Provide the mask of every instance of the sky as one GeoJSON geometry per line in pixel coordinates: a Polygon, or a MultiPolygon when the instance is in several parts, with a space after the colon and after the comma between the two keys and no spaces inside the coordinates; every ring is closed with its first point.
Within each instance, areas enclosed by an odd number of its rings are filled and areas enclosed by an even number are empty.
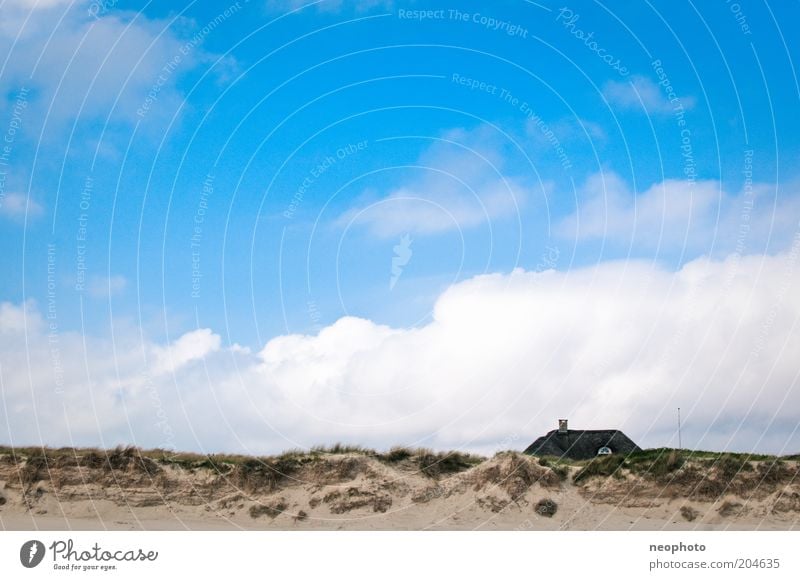
{"type": "Polygon", "coordinates": [[[0,443],[19,445],[139,447],[260,454],[343,441],[383,449],[397,444],[488,453],[523,447],[567,417],[572,428],[620,428],[642,446],[677,446],[677,408],[681,408],[683,445],[689,448],[780,453],[800,452],[800,267],[800,129],[797,37],[788,25],[800,18],[798,3],[750,1],[616,3],[353,1],[132,2],[109,0],[0,0],[0,443]]]}

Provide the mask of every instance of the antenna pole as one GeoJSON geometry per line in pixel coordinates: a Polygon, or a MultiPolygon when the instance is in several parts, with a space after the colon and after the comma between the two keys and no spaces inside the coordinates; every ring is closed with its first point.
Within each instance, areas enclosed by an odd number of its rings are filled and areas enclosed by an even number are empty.
{"type": "Polygon", "coordinates": [[[677,410],[678,418],[678,431],[679,445],[679,449],[682,449],[681,430],[681,423],[680,408],[679,406],[677,410]]]}

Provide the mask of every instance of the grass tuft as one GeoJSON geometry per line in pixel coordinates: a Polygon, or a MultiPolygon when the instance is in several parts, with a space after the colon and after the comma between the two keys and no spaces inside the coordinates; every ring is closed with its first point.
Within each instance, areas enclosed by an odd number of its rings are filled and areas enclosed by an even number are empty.
{"type": "Polygon", "coordinates": [[[264,515],[268,516],[270,519],[274,519],[288,508],[288,504],[282,499],[281,499],[267,505],[261,504],[252,505],[249,510],[250,516],[255,519],[264,515]]]}
{"type": "Polygon", "coordinates": [[[421,472],[430,477],[435,479],[439,477],[453,474],[468,470],[482,462],[484,458],[460,452],[444,452],[436,453],[427,449],[420,449],[416,451],[414,458],[421,472]]]}
{"type": "Polygon", "coordinates": [[[682,517],[686,520],[690,522],[694,521],[700,514],[699,512],[690,506],[682,506],[680,510],[682,517]]]}
{"type": "Polygon", "coordinates": [[[622,455],[608,455],[606,456],[598,457],[591,460],[576,473],[573,478],[573,483],[578,484],[590,478],[599,476],[606,477],[614,475],[615,476],[619,475],[626,458],[622,455]]]}
{"type": "Polygon", "coordinates": [[[388,452],[380,456],[381,459],[390,463],[396,463],[413,457],[414,451],[408,447],[396,446],[391,448],[388,452]]]}

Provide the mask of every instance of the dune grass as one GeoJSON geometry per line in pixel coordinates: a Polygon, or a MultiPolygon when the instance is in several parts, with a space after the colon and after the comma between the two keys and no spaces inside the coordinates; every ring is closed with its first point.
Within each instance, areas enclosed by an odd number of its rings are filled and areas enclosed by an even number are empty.
{"type": "Polygon", "coordinates": [[[435,477],[468,469],[484,461],[485,457],[459,452],[436,452],[426,448],[393,447],[384,453],[363,446],[336,443],[329,446],[315,446],[308,449],[291,449],[273,456],[251,456],[239,454],[179,452],[162,449],[147,450],[132,446],[119,446],[113,449],[84,448],[20,447],[0,446],[0,460],[13,463],[25,463],[34,479],[39,475],[39,471],[52,467],[106,467],[111,470],[125,468],[133,461],[146,470],[155,466],[173,466],[189,470],[208,469],[223,473],[235,470],[241,473],[244,481],[257,480],[266,483],[283,476],[289,476],[302,466],[322,457],[339,456],[357,456],[370,457],[385,463],[394,464],[405,461],[415,466],[424,474],[435,477]]]}
{"type": "MultiPolygon", "coordinates": [[[[96,467],[111,471],[130,468],[146,473],[155,473],[160,466],[173,466],[186,469],[209,469],[222,473],[237,471],[245,482],[271,484],[319,458],[337,456],[358,456],[369,457],[390,465],[403,464],[433,478],[464,471],[486,461],[485,457],[456,451],[452,452],[434,451],[430,449],[395,446],[384,452],[352,444],[336,443],[328,446],[315,446],[308,449],[292,449],[273,456],[250,456],[241,454],[177,452],[164,449],[142,449],[130,446],[121,446],[111,449],[59,447],[20,447],[0,446],[0,461],[26,464],[27,476],[34,480],[51,467],[96,467]]],[[[685,467],[710,468],[722,477],[730,479],[741,473],[753,472],[755,462],[764,478],[782,479],[786,461],[800,461],[800,455],[776,456],[771,455],[655,448],[624,455],[613,455],[578,461],[555,457],[538,457],[538,463],[551,469],[564,481],[571,469],[576,470],[573,480],[578,483],[593,477],[617,476],[624,470],[633,474],[658,479],[670,477],[685,467]]]]}
{"type": "Polygon", "coordinates": [[[584,460],[577,460],[554,456],[543,456],[538,458],[539,464],[550,468],[564,481],[571,469],[575,471],[573,482],[580,484],[594,477],[620,477],[628,473],[663,482],[668,481],[685,466],[692,470],[712,472],[721,479],[732,479],[738,475],[753,472],[757,468],[764,480],[784,481],[787,475],[786,462],[800,460],[800,455],[779,456],[763,454],[720,452],[703,450],[699,451],[669,448],[655,448],[638,451],[625,455],[618,454],[606,456],[600,456],[584,460]]]}

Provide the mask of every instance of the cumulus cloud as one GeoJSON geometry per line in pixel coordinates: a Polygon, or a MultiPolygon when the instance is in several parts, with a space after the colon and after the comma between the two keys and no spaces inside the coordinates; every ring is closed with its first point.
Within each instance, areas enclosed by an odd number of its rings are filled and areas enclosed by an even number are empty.
{"type": "Polygon", "coordinates": [[[43,213],[43,207],[29,196],[18,192],[10,192],[0,196],[0,215],[16,220],[20,220],[26,216],[30,219],[31,218],[37,217],[43,213]]]}
{"type": "Polygon", "coordinates": [[[423,327],[393,328],[355,317],[343,318],[314,335],[289,335],[273,338],[259,351],[220,346],[221,338],[208,329],[197,329],[164,346],[122,334],[113,343],[66,333],[59,334],[55,356],[47,319],[31,304],[0,307],[0,359],[7,432],[16,443],[85,444],[130,442],[146,446],[170,445],[185,449],[270,452],[291,447],[346,440],[383,448],[398,443],[491,452],[500,448],[522,448],[564,416],[577,428],[621,428],[643,445],[675,445],[675,407],[684,411],[684,443],[699,448],[797,452],[800,447],[796,411],[800,406],[796,353],[800,351],[800,274],[800,236],[789,251],[775,256],[731,257],[725,260],[697,259],[672,272],[645,261],[609,262],[573,271],[515,272],[480,276],[452,286],[437,299],[432,322],[423,327]]]}
{"type": "Polygon", "coordinates": [[[187,364],[204,358],[220,348],[220,336],[213,333],[208,329],[198,329],[186,333],[172,343],[165,347],[155,346],[151,348],[153,355],[152,365],[155,373],[159,374],[167,372],[174,373],[187,364]]]}
{"type": "Polygon", "coordinates": [[[679,103],[685,109],[692,109],[696,103],[694,97],[687,96],[683,97],[674,96],[674,102],[670,101],[655,82],[646,77],[640,76],[633,76],[630,81],[608,81],[603,88],[603,94],[606,100],[611,104],[625,110],[642,110],[649,114],[670,114],[679,103]]]}
{"type": "MultiPolygon", "coordinates": [[[[186,19],[175,22],[148,18],[144,15],[120,10],[95,10],[98,5],[87,2],[16,0],[3,5],[3,16],[0,20],[0,52],[9,55],[0,78],[0,91],[7,95],[15,94],[23,87],[30,91],[31,104],[22,121],[27,126],[48,120],[52,127],[78,118],[133,122],[167,117],[175,111],[183,97],[175,85],[181,75],[209,58],[198,43],[187,45],[189,40],[173,30],[177,24],[190,33],[194,29],[186,19]],[[155,102],[144,115],[139,113],[148,95],[155,92],[155,102]]],[[[34,135],[41,127],[28,127],[34,135]]],[[[9,107],[9,103],[0,103],[0,109],[9,107]]]]}
{"type": "Polygon", "coordinates": [[[352,208],[339,217],[338,222],[341,226],[365,227],[375,236],[383,238],[394,237],[403,234],[428,235],[483,225],[490,226],[493,221],[515,215],[526,198],[520,179],[504,174],[503,144],[498,141],[496,133],[486,126],[470,131],[461,129],[451,130],[435,141],[420,157],[409,180],[385,195],[352,208]]]}
{"type": "Polygon", "coordinates": [[[713,252],[717,254],[762,252],[787,246],[798,226],[797,218],[800,214],[800,197],[786,189],[764,184],[752,184],[735,193],[726,191],[720,182],[708,180],[691,182],[671,179],[650,185],[640,192],[633,191],[621,177],[612,172],[592,174],[578,190],[578,210],[557,223],[556,233],[562,237],[579,241],[600,240],[630,248],[653,250],[685,250],[692,254],[713,252]]]}
{"type": "Polygon", "coordinates": [[[48,9],[57,6],[68,4],[75,0],[6,0],[5,5],[8,7],[22,7],[31,10],[35,10],[48,9]]]}
{"type": "MultiPolygon", "coordinates": [[[[209,407],[196,412],[191,418],[192,423],[181,422],[183,410],[191,408],[192,389],[203,373],[203,357],[213,356],[221,338],[204,329],[189,332],[166,344],[141,339],[137,332],[116,331],[113,340],[60,329],[56,310],[49,303],[43,313],[32,300],[19,305],[4,303],[0,306],[0,437],[16,444],[26,441],[41,442],[60,441],[59,445],[94,445],[113,446],[128,441],[153,446],[175,447],[198,446],[189,434],[192,425],[204,423],[214,402],[208,400],[209,384],[203,388],[203,402],[209,407]],[[180,389],[174,381],[174,372],[181,372],[180,389]]],[[[223,361],[215,363],[215,368],[231,374],[223,361]]],[[[228,357],[237,356],[239,349],[228,348],[228,357]]],[[[205,444],[216,445],[210,439],[205,444]]]]}

